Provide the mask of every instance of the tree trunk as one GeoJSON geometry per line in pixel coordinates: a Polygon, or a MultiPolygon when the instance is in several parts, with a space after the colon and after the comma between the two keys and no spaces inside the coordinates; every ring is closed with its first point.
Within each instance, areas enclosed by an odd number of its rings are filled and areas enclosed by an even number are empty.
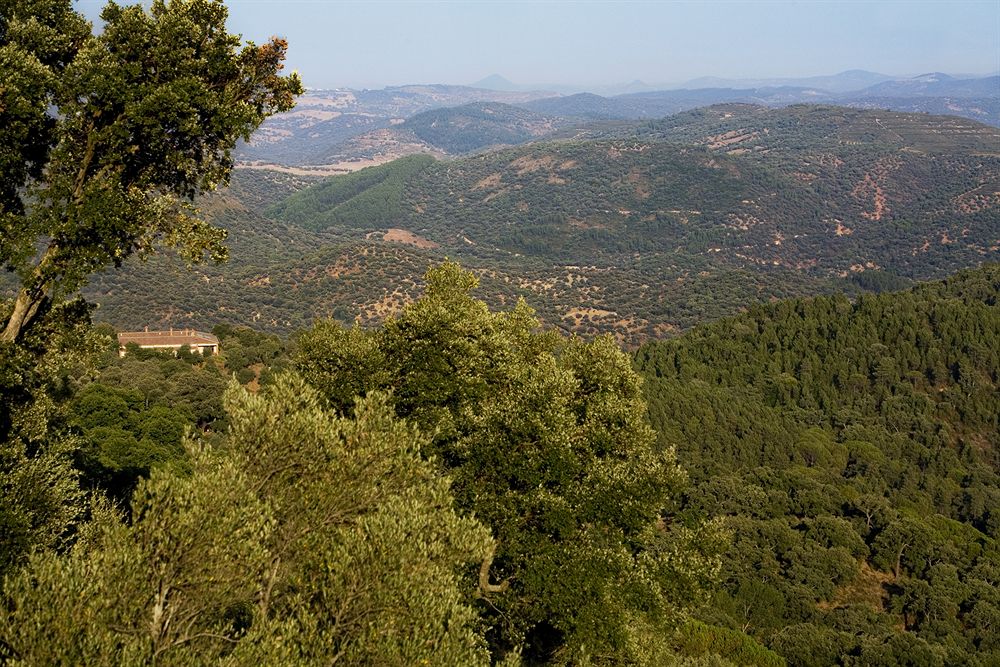
{"type": "Polygon", "coordinates": [[[903,543],[898,552],[894,572],[894,577],[896,582],[898,582],[900,577],[901,571],[901,561],[903,553],[908,546],[908,543],[903,543]]]}
{"type": "Polygon", "coordinates": [[[20,290],[14,304],[14,308],[0,337],[0,341],[16,342],[38,313],[40,307],[46,298],[43,290],[38,288],[20,290]]]}
{"type": "Polygon", "coordinates": [[[35,267],[29,286],[23,288],[19,291],[15,301],[13,310],[0,337],[0,341],[16,342],[34,319],[47,298],[47,292],[51,283],[43,277],[46,268],[56,255],[58,246],[55,240],[51,240],[48,246],[35,267]]]}

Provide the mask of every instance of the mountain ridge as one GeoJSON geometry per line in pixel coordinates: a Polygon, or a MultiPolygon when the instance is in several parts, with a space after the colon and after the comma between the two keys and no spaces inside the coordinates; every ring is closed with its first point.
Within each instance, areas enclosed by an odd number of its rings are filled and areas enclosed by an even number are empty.
{"type": "MultiPolygon", "coordinates": [[[[892,79],[843,93],[822,88],[823,78],[756,81],[754,87],[646,89],[604,97],[591,92],[565,95],[535,90],[494,90],[436,84],[399,86],[378,90],[310,90],[292,112],[269,119],[248,144],[239,146],[237,157],[239,164],[273,165],[327,174],[344,173],[420,151],[440,156],[445,153],[398,128],[410,118],[435,109],[460,107],[472,103],[500,103],[518,106],[545,115],[561,117],[555,125],[614,120],[654,119],[695,108],[720,103],[750,103],[776,107],[802,103],[828,103],[865,108],[885,108],[889,110],[957,115],[1000,127],[1000,80],[997,76],[968,79],[934,77],[936,81],[892,79]]],[[[841,78],[866,77],[867,73],[844,72],[841,78]]]]}

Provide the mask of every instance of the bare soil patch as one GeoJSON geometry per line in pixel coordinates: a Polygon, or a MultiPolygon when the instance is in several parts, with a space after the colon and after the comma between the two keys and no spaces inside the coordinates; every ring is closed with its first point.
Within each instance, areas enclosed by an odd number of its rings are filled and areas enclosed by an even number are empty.
{"type": "Polygon", "coordinates": [[[395,228],[391,228],[382,237],[384,241],[389,242],[401,243],[424,249],[432,249],[440,247],[437,243],[406,230],[395,228]]]}

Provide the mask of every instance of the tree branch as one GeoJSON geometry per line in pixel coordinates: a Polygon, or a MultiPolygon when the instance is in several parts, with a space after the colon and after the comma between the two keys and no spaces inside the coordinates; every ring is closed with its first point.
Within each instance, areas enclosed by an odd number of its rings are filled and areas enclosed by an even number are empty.
{"type": "Polygon", "coordinates": [[[495,554],[496,546],[494,543],[490,548],[480,567],[479,576],[479,585],[483,594],[496,593],[502,593],[508,589],[510,582],[509,578],[498,584],[491,584],[489,580],[489,571],[492,565],[495,554]]]}

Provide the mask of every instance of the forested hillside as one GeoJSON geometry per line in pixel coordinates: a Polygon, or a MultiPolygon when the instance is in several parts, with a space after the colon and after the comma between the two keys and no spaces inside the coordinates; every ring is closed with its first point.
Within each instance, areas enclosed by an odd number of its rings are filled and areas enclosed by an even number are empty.
{"type": "MultiPolygon", "coordinates": [[[[495,313],[471,295],[477,279],[451,262],[426,275],[427,293],[379,329],[346,329],[329,320],[299,334],[290,373],[286,348],[278,339],[248,330],[218,327],[223,355],[206,359],[183,348],[177,356],[129,348],[121,359],[106,327],[87,331],[90,355],[61,356],[29,372],[49,420],[39,435],[47,451],[3,472],[0,544],[0,659],[7,663],[310,664],[341,654],[350,664],[532,665],[585,663],[671,665],[704,653],[702,627],[688,624],[689,613],[716,582],[724,536],[711,521],[674,522],[672,512],[686,479],[671,450],[656,447],[632,360],[607,337],[588,342],[542,331],[526,304],[495,313]]],[[[38,418],[16,410],[27,401],[20,396],[2,415],[16,438],[38,418]]],[[[730,646],[775,663],[776,657],[751,639],[732,636],[730,646]]],[[[17,379],[1,375],[8,396],[17,379]]]]}
{"type": "Polygon", "coordinates": [[[750,304],[792,296],[898,288],[915,280],[935,278],[1000,257],[1000,135],[997,130],[962,119],[820,106],[797,106],[778,110],[729,104],[640,124],[605,124],[566,138],[442,162],[420,155],[320,182],[263,171],[238,171],[232,191],[206,203],[214,221],[230,229],[231,261],[225,268],[206,267],[191,276],[180,263],[135,264],[127,273],[101,277],[87,295],[103,305],[97,317],[124,327],[160,323],[204,327],[227,321],[284,333],[321,315],[373,323],[416,296],[427,265],[446,256],[459,259],[482,279],[483,298],[496,308],[527,297],[547,324],[578,333],[610,332],[630,344],[733,313],[750,304]],[[150,308],[134,311],[139,296],[149,299],[150,308]]]}
{"type": "MultiPolygon", "coordinates": [[[[792,107],[780,110],[728,105],[675,116],[650,124],[596,132],[582,140],[538,144],[445,163],[413,174],[398,193],[400,203],[386,216],[376,207],[358,208],[344,227],[357,231],[399,226],[448,248],[465,249],[471,245],[540,257],[554,264],[613,266],[667,254],[678,256],[674,262],[734,266],[783,266],[826,277],[873,266],[919,277],[940,264],[960,266],[997,249],[999,160],[998,131],[960,119],[870,112],[828,107],[792,107]]],[[[285,222],[316,227],[328,208],[306,190],[270,212],[285,222]]]]}
{"type": "Polygon", "coordinates": [[[1000,610],[1000,265],[995,264],[905,292],[862,296],[853,303],[842,297],[825,297],[753,307],[743,315],[701,327],[678,339],[647,344],[635,358],[644,379],[650,417],[662,445],[675,447],[692,480],[680,514],[692,517],[722,517],[734,539],[724,561],[722,591],[698,614],[704,621],[747,632],[796,665],[993,665],[1000,659],[997,630],[1000,610]]]}
{"type": "Polygon", "coordinates": [[[503,103],[475,103],[457,107],[427,111],[408,118],[402,125],[402,129],[411,131],[422,140],[451,154],[467,153],[496,145],[515,145],[546,135],[567,124],[567,120],[551,115],[543,115],[503,103]]]}
{"type": "MultiPolygon", "coordinates": [[[[903,292],[789,300],[768,304],[643,347],[633,356],[642,384],[610,339],[585,343],[541,330],[526,305],[495,313],[470,295],[476,277],[449,263],[428,274],[426,295],[380,327],[347,329],[327,320],[299,333],[292,345],[253,330],[218,327],[224,355],[207,360],[183,351],[178,357],[135,350],[118,359],[105,327],[89,334],[104,343],[103,356],[85,363],[79,355],[51,362],[49,428],[64,435],[75,480],[126,507],[125,523],[97,499],[85,524],[81,492],[63,489],[82,536],[67,553],[40,552],[5,583],[0,639],[21,657],[52,656],[53,636],[73,660],[146,653],[143,598],[154,561],[170,565],[169,586],[184,586],[188,597],[167,608],[187,616],[199,639],[169,632],[150,645],[178,664],[225,654],[274,662],[339,649],[361,661],[435,658],[452,665],[519,656],[527,664],[572,663],[595,647],[632,665],[993,665],[1000,654],[995,635],[1000,585],[1000,266],[993,264],[903,292]],[[399,638],[367,636],[351,623],[319,636],[309,628],[332,623],[329,602],[407,629],[399,638]],[[72,642],[77,617],[98,619],[87,646],[72,642]],[[363,540],[333,520],[323,532],[306,527],[345,515],[362,526],[363,540]],[[405,612],[386,610],[378,601],[402,595],[412,602],[405,612]],[[74,616],[38,613],[69,597],[74,616]],[[293,594],[297,581],[306,581],[326,602],[293,594]],[[435,637],[432,655],[411,639],[435,637]],[[349,575],[353,566],[365,571],[365,582],[349,575]],[[181,437],[189,425],[199,439],[181,437]]],[[[2,544],[6,567],[18,562],[38,533],[8,531],[2,544]]],[[[7,526],[23,527],[20,503],[0,513],[7,526]]]]}

